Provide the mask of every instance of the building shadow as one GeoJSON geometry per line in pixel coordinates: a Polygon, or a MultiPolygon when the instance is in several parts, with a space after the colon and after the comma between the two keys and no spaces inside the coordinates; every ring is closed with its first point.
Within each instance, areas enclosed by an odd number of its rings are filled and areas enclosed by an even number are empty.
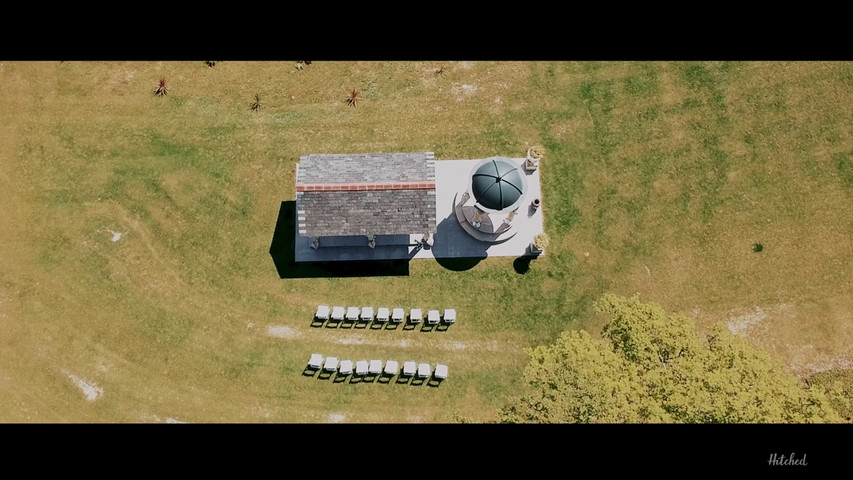
{"type": "Polygon", "coordinates": [[[487,257],[487,249],[491,244],[477,240],[469,235],[460,225],[454,212],[437,224],[432,253],[439,265],[449,270],[456,271],[462,271],[469,270],[478,264],[482,259],[487,257]]]}
{"type": "Polygon", "coordinates": [[[526,274],[530,269],[530,265],[533,257],[526,255],[519,257],[515,259],[513,263],[513,267],[516,273],[521,274],[526,274]]]}
{"type": "Polygon", "coordinates": [[[344,277],[399,276],[409,276],[409,259],[312,262],[295,262],[296,230],[296,201],[282,201],[269,251],[280,278],[321,278],[344,277]]]}

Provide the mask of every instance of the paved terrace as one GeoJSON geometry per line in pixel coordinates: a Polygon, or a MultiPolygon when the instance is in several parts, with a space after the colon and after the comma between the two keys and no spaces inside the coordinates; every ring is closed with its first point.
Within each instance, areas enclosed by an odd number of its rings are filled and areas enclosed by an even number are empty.
{"type": "MultiPolygon", "coordinates": [[[[365,236],[322,238],[320,249],[311,249],[310,238],[299,235],[298,225],[294,232],[296,239],[295,262],[409,259],[464,258],[478,258],[502,256],[518,257],[528,254],[528,247],[535,235],[543,231],[543,208],[547,208],[547,199],[541,198],[540,169],[526,173],[527,193],[513,222],[518,230],[515,235],[502,243],[490,244],[475,240],[462,228],[454,212],[454,202],[456,195],[465,191],[471,170],[481,160],[435,160],[436,231],[432,248],[417,248],[416,243],[422,238],[422,234],[402,235],[376,235],[376,248],[368,248],[365,236]],[[542,199],[542,206],[534,212],[528,207],[535,197],[542,199]]],[[[525,159],[514,159],[521,166],[525,159]]]]}

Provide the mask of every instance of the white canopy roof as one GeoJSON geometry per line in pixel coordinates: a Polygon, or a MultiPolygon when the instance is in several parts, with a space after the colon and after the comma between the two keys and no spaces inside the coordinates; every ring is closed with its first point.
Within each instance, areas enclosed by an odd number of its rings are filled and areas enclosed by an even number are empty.
{"type": "Polygon", "coordinates": [[[316,318],[326,320],[329,316],[330,310],[329,306],[325,305],[320,305],[317,309],[315,316],[316,318]]]}
{"type": "Polygon", "coordinates": [[[448,370],[448,369],[447,365],[438,363],[440,364],[436,364],[435,371],[435,377],[439,379],[443,379],[447,378],[448,370]]]}
{"type": "Polygon", "coordinates": [[[353,364],[352,360],[342,360],[340,363],[339,369],[339,373],[344,374],[351,374],[353,371],[353,364]]]}
{"type": "Polygon", "coordinates": [[[358,307],[350,306],[352,307],[348,307],[346,315],[347,320],[357,320],[359,316],[359,309],[358,307]]]}
{"type": "Polygon", "coordinates": [[[345,311],[344,307],[340,306],[334,306],[332,310],[331,317],[331,318],[336,320],[340,320],[344,319],[345,311]]]}
{"type": "Polygon", "coordinates": [[[417,371],[419,379],[420,378],[425,378],[430,376],[431,370],[430,364],[426,363],[419,363],[417,371]]]}

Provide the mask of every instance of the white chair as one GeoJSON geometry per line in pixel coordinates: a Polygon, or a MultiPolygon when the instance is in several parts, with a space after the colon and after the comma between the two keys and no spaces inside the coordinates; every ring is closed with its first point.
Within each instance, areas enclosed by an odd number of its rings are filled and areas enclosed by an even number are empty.
{"type": "Polygon", "coordinates": [[[373,359],[369,361],[368,372],[373,375],[379,375],[382,371],[382,361],[377,359],[373,359]]]}
{"type": "Polygon", "coordinates": [[[387,322],[389,319],[389,308],[384,307],[381,307],[377,309],[376,320],[378,322],[387,322]]]}
{"type": "Polygon", "coordinates": [[[321,354],[313,353],[310,358],[308,362],[308,367],[315,369],[320,369],[322,365],[324,358],[321,354]]]}
{"type": "Polygon", "coordinates": [[[348,307],[346,315],[346,319],[349,321],[356,321],[359,317],[360,312],[358,307],[348,307]]]}
{"type": "Polygon", "coordinates": [[[384,370],[384,374],[391,376],[397,375],[399,368],[398,362],[393,360],[387,360],[385,366],[384,370]]]}
{"type": "Polygon", "coordinates": [[[341,321],[344,319],[345,315],[345,311],[344,307],[340,306],[334,306],[330,317],[332,321],[341,321]]]}
{"type": "Polygon", "coordinates": [[[404,362],[403,366],[402,375],[411,377],[415,375],[417,367],[416,362],[410,360],[405,362],[404,362]]]}
{"type": "Polygon", "coordinates": [[[427,317],[427,323],[430,325],[437,325],[439,322],[440,318],[440,314],[438,310],[428,310],[427,317]]]}
{"type": "Polygon", "coordinates": [[[410,310],[410,321],[412,324],[416,324],[421,322],[422,320],[422,310],[418,308],[414,308],[410,310]]]}
{"type": "Polygon", "coordinates": [[[328,372],[332,372],[336,370],[337,370],[338,365],[338,361],[337,357],[327,357],[324,364],[324,370],[328,372]]]}
{"type": "Polygon", "coordinates": [[[450,324],[455,322],[456,320],[456,313],[455,309],[445,309],[444,312],[444,322],[450,324]]]}
{"type": "Polygon", "coordinates": [[[405,313],[403,308],[394,308],[392,314],[392,321],[396,323],[402,322],[405,316],[405,313]]]}
{"type": "Polygon", "coordinates": [[[428,378],[431,374],[431,369],[430,364],[426,363],[420,363],[417,368],[417,372],[418,378],[428,378]]]}
{"type": "Polygon", "coordinates": [[[362,376],[368,373],[368,362],[365,360],[361,360],[356,363],[356,369],[355,371],[356,375],[362,376]]]}
{"type": "Polygon", "coordinates": [[[339,367],[339,374],[344,375],[351,375],[353,372],[353,364],[352,360],[341,360],[339,367]]]}
{"type": "Polygon", "coordinates": [[[330,310],[329,306],[325,305],[319,305],[315,314],[315,318],[321,320],[328,320],[330,312],[330,310]]]}
{"type": "Polygon", "coordinates": [[[437,364],[436,365],[434,373],[435,378],[442,380],[447,378],[448,370],[448,368],[446,364],[439,364],[441,363],[437,364]]]}
{"type": "Polygon", "coordinates": [[[374,316],[374,311],[373,307],[362,307],[360,315],[360,320],[363,322],[369,322],[373,320],[374,316]]]}

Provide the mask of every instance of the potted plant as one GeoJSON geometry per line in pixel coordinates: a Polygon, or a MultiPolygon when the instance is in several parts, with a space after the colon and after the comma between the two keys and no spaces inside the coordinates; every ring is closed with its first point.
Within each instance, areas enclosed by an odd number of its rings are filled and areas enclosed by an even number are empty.
{"type": "Polygon", "coordinates": [[[525,164],[525,168],[528,170],[537,170],[539,162],[544,155],[545,151],[541,145],[535,145],[528,148],[527,153],[525,164]]]}
{"type": "Polygon", "coordinates": [[[543,252],[550,242],[550,238],[546,232],[543,232],[536,235],[530,245],[530,248],[532,252],[537,254],[543,252]]]}

